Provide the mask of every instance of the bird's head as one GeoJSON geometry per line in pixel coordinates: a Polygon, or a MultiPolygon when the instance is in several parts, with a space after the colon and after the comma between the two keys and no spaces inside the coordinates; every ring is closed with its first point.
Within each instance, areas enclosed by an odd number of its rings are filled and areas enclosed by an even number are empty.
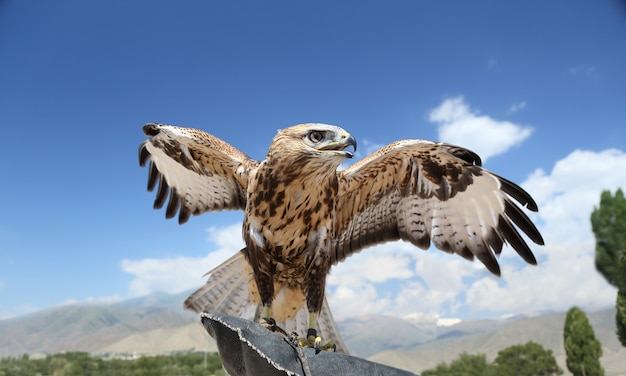
{"type": "Polygon", "coordinates": [[[338,126],[314,123],[306,123],[293,126],[278,131],[269,148],[267,159],[272,164],[280,163],[285,170],[289,165],[297,165],[303,168],[302,164],[320,168],[325,167],[329,170],[335,171],[345,158],[353,158],[354,152],[347,150],[351,145],[356,152],[357,143],[354,137],[338,126]]]}

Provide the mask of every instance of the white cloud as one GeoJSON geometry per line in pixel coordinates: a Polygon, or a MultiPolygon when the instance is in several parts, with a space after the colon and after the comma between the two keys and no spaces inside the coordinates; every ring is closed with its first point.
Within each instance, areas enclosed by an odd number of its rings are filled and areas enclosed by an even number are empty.
{"type": "Polygon", "coordinates": [[[416,265],[416,272],[424,281],[426,286],[431,290],[436,291],[442,294],[448,291],[462,291],[464,284],[464,279],[483,269],[479,263],[471,263],[455,255],[444,254],[437,250],[432,251],[437,254],[427,258],[420,254],[416,255],[417,260],[416,265]]]}
{"type": "Polygon", "coordinates": [[[343,318],[386,312],[391,303],[389,297],[380,296],[377,289],[372,283],[364,282],[358,284],[343,284],[338,286],[334,292],[328,296],[330,306],[336,320],[340,320],[343,318]]]}
{"type": "Polygon", "coordinates": [[[124,300],[125,298],[117,294],[109,296],[93,297],[88,297],[82,300],[74,299],[69,299],[62,303],[62,305],[69,305],[85,303],[104,304],[111,304],[119,302],[124,300]]]}
{"type": "Polygon", "coordinates": [[[546,246],[545,253],[549,255],[547,260],[543,262],[537,267],[527,267],[508,273],[504,279],[500,281],[488,278],[481,279],[472,284],[467,291],[467,305],[474,311],[487,311],[504,314],[508,312],[513,314],[547,311],[563,311],[575,305],[590,310],[597,310],[608,306],[615,300],[615,289],[608,285],[604,280],[594,269],[593,243],[588,242],[583,244],[550,244],[546,246]]]}
{"type": "Polygon", "coordinates": [[[0,306],[0,320],[3,320],[21,316],[31,313],[35,312],[41,309],[41,307],[38,307],[33,304],[29,303],[25,303],[20,305],[8,307],[4,307],[0,306]]]}
{"type": "Polygon", "coordinates": [[[454,314],[457,308],[456,303],[464,287],[464,278],[485,274],[484,268],[477,263],[471,263],[457,256],[444,253],[437,250],[423,251],[406,242],[393,242],[372,247],[352,256],[332,269],[326,284],[331,287],[328,297],[335,316],[341,318],[373,313],[400,316],[418,313],[438,316],[442,313],[446,315],[454,314]]]}
{"type": "Polygon", "coordinates": [[[576,76],[580,75],[593,78],[597,78],[598,74],[597,69],[593,66],[580,65],[578,66],[573,66],[568,69],[569,74],[576,76]]]}
{"type": "Polygon", "coordinates": [[[402,316],[403,319],[416,324],[428,324],[437,326],[442,327],[446,327],[455,325],[462,321],[461,319],[457,318],[445,318],[436,313],[432,314],[427,314],[420,312],[414,312],[409,314],[402,316]]]}
{"type": "Polygon", "coordinates": [[[465,147],[478,153],[484,161],[493,156],[504,153],[509,149],[519,144],[532,134],[532,127],[523,126],[507,121],[499,121],[484,115],[480,115],[478,111],[472,110],[465,102],[463,96],[447,99],[429,113],[429,121],[439,124],[438,132],[440,141],[465,147]]]}
{"type": "Polygon", "coordinates": [[[531,193],[540,207],[539,218],[544,221],[543,232],[548,243],[580,243],[586,241],[594,242],[589,217],[593,208],[599,204],[599,198],[602,190],[614,190],[620,187],[626,187],[626,175],[623,170],[626,165],[626,155],[623,151],[616,149],[608,149],[599,152],[576,150],[563,159],[557,162],[548,174],[539,168],[521,185],[531,193]]]}
{"type": "Polygon", "coordinates": [[[412,259],[402,250],[407,248],[405,244],[396,244],[390,243],[384,245],[369,249],[366,254],[359,254],[351,256],[346,262],[343,262],[332,268],[331,273],[327,280],[327,285],[342,285],[351,284],[355,285],[364,282],[369,282],[378,283],[385,282],[391,279],[404,279],[415,275],[410,266],[412,259]]]}
{"type": "Polygon", "coordinates": [[[509,108],[509,112],[512,113],[520,111],[526,108],[527,103],[525,102],[527,101],[522,101],[513,105],[509,108]]]}
{"type": "Polygon", "coordinates": [[[121,266],[124,271],[135,276],[129,286],[129,296],[140,296],[159,291],[170,293],[175,293],[194,288],[199,288],[204,282],[201,276],[230,257],[244,246],[241,237],[241,222],[226,227],[217,228],[213,227],[209,228],[209,242],[215,245],[215,249],[205,256],[200,258],[188,257],[179,257],[162,259],[150,258],[135,260],[125,259],[121,261],[121,266]]]}
{"type": "Polygon", "coordinates": [[[461,322],[462,320],[458,318],[439,318],[437,321],[436,325],[440,327],[447,327],[455,325],[461,322]]]}
{"type": "Polygon", "coordinates": [[[414,272],[411,267],[412,259],[405,251],[411,247],[401,243],[389,243],[381,246],[371,248],[365,253],[356,254],[332,268],[327,280],[328,292],[328,297],[333,314],[338,319],[369,314],[379,314],[388,311],[392,303],[390,297],[385,295],[377,286],[393,280],[403,280],[414,276],[414,272]]]}
{"type": "Polygon", "coordinates": [[[366,156],[375,152],[385,146],[384,144],[376,143],[371,141],[367,139],[365,139],[364,141],[363,139],[364,151],[364,156],[366,156]]]}

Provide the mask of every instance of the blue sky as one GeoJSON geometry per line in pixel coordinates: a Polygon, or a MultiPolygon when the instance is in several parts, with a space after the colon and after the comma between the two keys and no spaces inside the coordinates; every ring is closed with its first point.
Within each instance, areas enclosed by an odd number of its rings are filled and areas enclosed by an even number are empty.
{"type": "Polygon", "coordinates": [[[202,274],[239,249],[241,212],[208,213],[180,226],[152,208],[153,194],[145,192],[147,172],[138,167],[137,152],[144,122],[159,122],[201,128],[227,141],[260,160],[277,129],[304,122],[323,122],[343,126],[359,140],[359,156],[397,139],[418,138],[458,143],[487,156],[485,167],[526,187],[537,199],[541,212],[535,218],[549,244],[536,250],[541,266],[526,268],[509,248],[502,255],[503,279],[494,279],[478,264],[432,250],[427,253],[397,242],[365,251],[337,267],[329,279],[329,300],[338,317],[369,313],[439,317],[490,317],[542,310],[564,310],[575,304],[592,310],[612,305],[614,291],[593,270],[593,239],[587,219],[602,190],[626,186],[626,10],[620,1],[358,1],[89,1],[6,1],[0,2],[0,126],[2,130],[0,212],[0,319],[62,304],[87,301],[114,301],[157,291],[177,292],[202,285],[202,274]],[[363,302],[356,311],[355,298],[363,302]]]}

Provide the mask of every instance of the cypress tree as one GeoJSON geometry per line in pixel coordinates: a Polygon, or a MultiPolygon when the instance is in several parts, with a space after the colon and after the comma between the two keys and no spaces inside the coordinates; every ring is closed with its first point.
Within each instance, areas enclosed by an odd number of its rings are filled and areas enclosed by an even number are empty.
{"type": "Polygon", "coordinates": [[[607,281],[618,289],[616,300],[616,319],[617,335],[622,345],[626,347],[626,199],[622,190],[618,188],[614,196],[608,191],[602,191],[600,201],[600,206],[594,209],[591,215],[591,222],[596,241],[595,252],[595,261],[596,269],[604,276],[607,281]]]}
{"type": "Polygon", "coordinates": [[[574,376],[604,376],[604,370],[599,361],[602,354],[601,344],[597,339],[585,313],[577,307],[573,307],[568,311],[565,322],[564,331],[564,344],[566,355],[566,363],[567,367],[574,376]]]}

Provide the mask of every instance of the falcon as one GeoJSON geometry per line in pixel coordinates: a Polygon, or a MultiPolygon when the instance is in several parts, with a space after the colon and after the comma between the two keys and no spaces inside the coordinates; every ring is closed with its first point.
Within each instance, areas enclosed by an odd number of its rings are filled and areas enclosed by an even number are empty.
{"type": "Polygon", "coordinates": [[[302,334],[305,327],[308,344],[312,344],[318,335],[334,339],[338,351],[348,352],[339,334],[325,297],[325,282],[331,266],[368,247],[388,241],[405,240],[426,251],[432,245],[443,251],[456,254],[468,260],[479,259],[491,273],[500,276],[497,258],[506,243],[529,264],[536,264],[536,259],[521,233],[538,245],[544,244],[541,234],[521,208],[537,212],[537,205],[530,195],[516,184],[482,168],[480,156],[467,149],[445,143],[414,139],[393,142],[345,169],[338,171],[339,166],[356,151],[357,143],[354,137],[338,126],[314,123],[296,125],[279,131],[272,141],[264,161],[254,160],[231,145],[201,130],[153,123],[143,126],[147,140],[139,146],[140,166],[149,165],[148,190],[153,191],[158,185],[154,207],[158,209],[166,205],[165,214],[168,219],[177,216],[180,224],[207,211],[242,210],[244,214],[242,232],[245,248],[208,273],[208,282],[185,301],[186,309],[241,316],[249,315],[270,322],[277,322],[302,334]]]}

